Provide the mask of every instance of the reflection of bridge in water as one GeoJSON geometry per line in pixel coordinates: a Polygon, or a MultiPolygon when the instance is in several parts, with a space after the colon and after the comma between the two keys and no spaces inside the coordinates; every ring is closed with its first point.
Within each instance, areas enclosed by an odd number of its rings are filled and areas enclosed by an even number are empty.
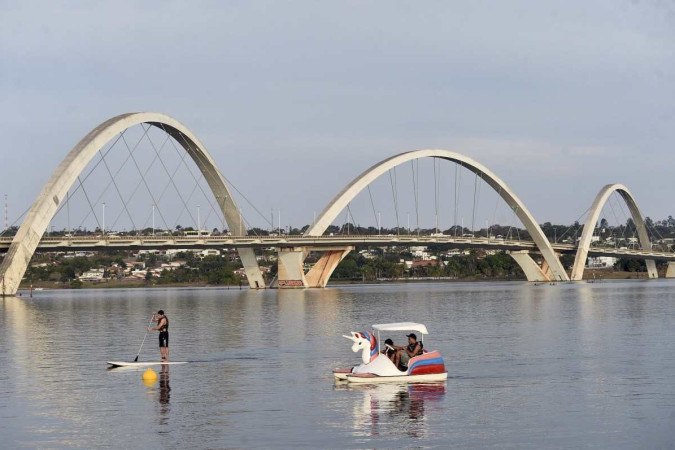
{"type": "MultiPolygon", "coordinates": [[[[230,191],[224,177],[202,143],[184,126],[173,118],[157,113],[130,113],[111,118],[94,129],[75,146],[55,171],[30,209],[14,237],[0,239],[0,251],[7,252],[0,266],[0,283],[3,295],[14,295],[35,251],[195,248],[234,248],[238,253],[251,288],[266,287],[255,254],[256,248],[275,247],[278,253],[278,274],[272,285],[280,288],[325,287],[332,273],[343,258],[358,245],[386,246],[443,244],[458,248],[480,248],[506,250],[520,266],[529,281],[558,281],[581,280],[588,256],[609,256],[645,259],[649,278],[658,278],[655,260],[667,261],[666,277],[675,277],[675,253],[653,251],[646,223],[630,191],[621,184],[609,184],[602,189],[589,209],[590,213],[577,244],[551,243],[525,205],[505,183],[485,166],[462,154],[444,150],[421,150],[399,154],[375,164],[353,180],[333,199],[302,236],[247,236],[246,222],[230,191]],[[68,201],[71,187],[83,184],[80,176],[96,155],[100,154],[128,216],[134,221],[111,171],[105,162],[102,148],[118,141],[129,128],[139,125],[143,127],[145,136],[152,127],[162,130],[177,151],[183,151],[183,160],[188,154],[205,179],[226,224],[233,236],[153,236],[43,237],[52,219],[68,201]],[[428,158],[433,159],[436,178],[436,161],[446,161],[473,173],[477,184],[479,179],[493,189],[524,226],[532,240],[528,241],[506,239],[407,234],[386,235],[326,236],[325,232],[341,212],[349,209],[351,201],[364,190],[370,194],[370,185],[384,174],[392,175],[391,171],[406,163],[413,164],[413,185],[415,176],[414,162],[428,158]],[[627,207],[639,242],[639,248],[635,249],[592,246],[594,232],[601,213],[610,196],[617,193],[627,207]],[[570,276],[562,265],[559,255],[574,252],[575,260],[570,276]],[[322,252],[317,262],[305,273],[304,262],[310,252],[322,252]]],[[[147,180],[135,160],[132,148],[124,142],[147,188],[147,180]]],[[[397,189],[392,180],[392,190],[398,223],[397,189]]],[[[158,160],[162,161],[159,150],[153,145],[158,160]]],[[[102,227],[105,231],[105,202],[102,227]]],[[[156,201],[153,196],[153,222],[156,201]]],[[[179,198],[187,205],[176,186],[179,198]]],[[[476,193],[474,184],[474,214],[476,193]]],[[[434,180],[436,192],[439,184],[434,180]]]]}

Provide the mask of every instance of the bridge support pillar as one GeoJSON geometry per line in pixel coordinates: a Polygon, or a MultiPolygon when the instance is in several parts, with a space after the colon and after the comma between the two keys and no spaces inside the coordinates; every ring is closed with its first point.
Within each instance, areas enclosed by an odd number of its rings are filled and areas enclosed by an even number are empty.
{"type": "Polygon", "coordinates": [[[665,276],[665,278],[675,278],[675,261],[669,261],[668,264],[665,276]]]}
{"type": "Polygon", "coordinates": [[[304,272],[304,266],[305,252],[303,248],[280,248],[277,253],[278,257],[278,271],[276,283],[276,287],[281,289],[296,288],[302,288],[309,287],[304,272]]]}
{"type": "Polygon", "coordinates": [[[657,279],[658,277],[658,273],[655,262],[656,261],[647,259],[648,260],[645,260],[647,270],[648,278],[653,279],[657,279]]]}
{"type": "Polygon", "coordinates": [[[258,265],[254,250],[251,248],[237,248],[240,259],[245,270],[247,279],[249,283],[250,288],[258,289],[261,288],[265,288],[265,282],[263,278],[262,273],[258,265]]]}
{"type": "Polygon", "coordinates": [[[335,269],[345,256],[355,248],[351,246],[346,247],[326,250],[321,257],[307,273],[305,277],[309,287],[322,288],[326,286],[329,279],[335,269]]]}
{"type": "Polygon", "coordinates": [[[511,256],[522,269],[528,281],[535,282],[544,282],[553,281],[549,274],[551,273],[547,265],[545,269],[542,269],[532,258],[527,250],[521,250],[519,251],[514,251],[510,252],[511,256]]]}
{"type": "Polygon", "coordinates": [[[278,272],[276,280],[273,282],[271,287],[282,289],[305,288],[324,288],[327,284],[333,272],[345,256],[355,248],[352,246],[340,246],[338,247],[316,248],[309,249],[305,247],[297,248],[280,248],[278,251],[278,272]],[[304,262],[311,250],[323,252],[322,256],[318,260],[306,274],[304,271],[304,262]]]}

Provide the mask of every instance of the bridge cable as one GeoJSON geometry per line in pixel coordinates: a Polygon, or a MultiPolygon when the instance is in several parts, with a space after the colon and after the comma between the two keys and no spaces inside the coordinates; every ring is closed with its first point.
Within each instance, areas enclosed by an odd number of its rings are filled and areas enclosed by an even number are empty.
{"type": "MultiPolygon", "coordinates": [[[[160,217],[166,228],[168,230],[170,229],[158,204],[155,197],[152,192],[148,185],[147,181],[143,175],[142,171],[141,171],[139,166],[128,145],[125,138],[123,136],[122,140],[127,148],[130,154],[132,160],[138,172],[141,177],[142,181],[146,188],[160,216],[160,217]]],[[[179,197],[182,201],[182,197],[176,187],[179,197]]]]}
{"type": "Polygon", "coordinates": [[[416,224],[417,233],[419,236],[419,213],[418,194],[416,181],[415,164],[416,160],[411,160],[412,181],[413,183],[413,193],[415,202],[416,224]]]}
{"type": "MultiPolygon", "coordinates": [[[[622,235],[622,239],[625,239],[625,234],[628,230],[628,219],[632,221],[632,215],[628,215],[630,214],[625,210],[624,206],[624,202],[620,200],[617,200],[617,202],[621,211],[626,219],[625,223],[623,226],[622,235]]],[[[633,233],[633,238],[635,234],[636,233],[633,233]]],[[[621,194],[616,194],[619,195],[621,194]]]]}
{"type": "MultiPolygon", "coordinates": [[[[228,179],[224,175],[217,166],[214,165],[213,167],[217,175],[218,175],[240,195],[267,224],[274,228],[274,224],[268,220],[266,216],[260,212],[256,206],[228,179]]],[[[183,141],[195,154],[198,158],[209,163],[205,156],[201,155],[200,156],[200,152],[195,151],[192,146],[188,143],[186,138],[182,132],[179,133],[183,141]]],[[[237,212],[240,216],[244,216],[243,212],[237,207],[237,212]]],[[[219,183],[220,181],[213,175],[213,180],[219,183]]],[[[250,225],[250,222],[244,218],[244,222],[250,225]]],[[[257,231],[253,230],[254,235],[258,235],[257,231]]]]}
{"type": "MultiPolygon", "coordinates": [[[[82,181],[79,176],[77,178],[79,183],[82,188],[82,191],[89,205],[90,209],[94,216],[94,218],[100,230],[101,229],[102,231],[102,228],[91,202],[85,188],[84,187],[82,181]]],[[[84,218],[83,220],[83,221],[80,226],[84,223],[84,218]]],[[[87,215],[85,218],[88,217],[88,213],[87,215]]]]}
{"type": "MultiPolygon", "coordinates": [[[[84,183],[93,173],[100,163],[104,161],[105,156],[112,150],[126,130],[118,135],[114,142],[108,145],[108,147],[104,154],[102,154],[99,148],[99,154],[101,155],[101,159],[99,159],[83,178],[78,175],[79,185],[71,194],[75,194],[81,187],[84,191],[84,183]]],[[[66,194],[67,199],[66,202],[62,202],[57,210],[54,214],[55,217],[65,206],[69,211],[70,189],[69,189],[66,194]]],[[[32,204],[26,210],[12,225],[13,226],[32,208],[32,204]]],[[[105,193],[111,184],[110,181],[102,193],[105,193]]],[[[89,212],[83,220],[80,225],[81,226],[89,215],[89,212]]],[[[120,168],[115,174],[119,173],[120,168]]],[[[97,201],[100,200],[100,195],[97,201]]],[[[97,223],[98,225],[98,219],[96,219],[97,223]]],[[[3,231],[0,236],[5,232],[3,231]]],[[[90,209],[91,207],[91,201],[90,203],[90,209]]],[[[70,216],[69,212],[67,216],[70,216]]],[[[87,198],[88,202],[90,200],[87,198]]],[[[70,222],[70,219],[67,220],[70,222]]]]}
{"type": "Polygon", "coordinates": [[[374,204],[372,193],[370,187],[370,185],[367,185],[368,193],[369,193],[370,201],[372,209],[374,216],[375,223],[377,226],[378,221],[377,214],[374,204]]]}
{"type": "MultiPolygon", "coordinates": [[[[201,180],[196,177],[185,161],[185,158],[181,158],[178,167],[184,165],[186,169],[190,174],[195,182],[195,185],[192,189],[185,203],[189,203],[198,186],[210,208],[204,220],[203,224],[206,226],[211,215],[214,210],[214,206],[209,195],[207,195],[201,185],[201,180]]],[[[167,175],[171,176],[168,170],[160,157],[160,161],[167,175]]],[[[159,157],[159,153],[149,136],[148,139],[156,153],[159,157]]],[[[180,156],[180,153],[175,146],[173,140],[171,140],[171,144],[180,156]]],[[[170,135],[165,129],[163,124],[160,124],[162,129],[169,137],[170,135]]],[[[202,227],[202,223],[196,223],[199,232],[202,227]]],[[[179,219],[183,212],[182,210],[177,219],[179,219]]],[[[190,215],[191,220],[194,220],[191,214],[190,215]]],[[[174,176],[177,170],[177,168],[174,172],[174,176]]],[[[187,151],[182,153],[187,154],[187,151]]]]}
{"type": "Polygon", "coordinates": [[[391,168],[388,172],[391,190],[392,190],[392,194],[395,212],[396,217],[396,221],[397,231],[399,228],[399,217],[398,208],[397,195],[396,178],[395,167],[394,170],[394,175],[392,179],[392,172],[391,168]]]}
{"type": "MultiPolygon", "coordinates": [[[[268,220],[266,216],[260,212],[250,200],[239,190],[235,184],[230,181],[227,177],[225,177],[218,167],[214,165],[213,167],[218,175],[231,187],[253,208],[255,212],[261,216],[265,222],[274,227],[274,224],[268,220]]],[[[185,143],[185,138],[182,133],[179,133],[185,143]]],[[[238,214],[242,216],[244,215],[238,208],[238,214]]],[[[191,150],[192,148],[190,145],[186,143],[191,150]]]]}
{"type": "MultiPolygon", "coordinates": [[[[212,204],[210,196],[206,194],[200,183],[201,179],[205,179],[208,183],[204,174],[202,174],[202,178],[198,179],[184,159],[181,159],[182,163],[186,168],[199,188],[202,194],[212,209],[214,209],[213,202],[212,204]]],[[[161,128],[168,134],[163,124],[161,124],[161,128]]],[[[201,158],[199,151],[194,153],[199,157],[197,158],[201,158]]],[[[171,141],[173,148],[177,150],[172,139],[171,141]]],[[[152,146],[152,141],[151,144],[152,146]]],[[[153,147],[154,149],[154,144],[153,147]]]]}
{"type": "MultiPolygon", "coordinates": [[[[108,148],[105,153],[105,157],[111,151],[120,139],[122,135],[127,131],[125,130],[119,133],[117,137],[113,143],[109,144],[108,148]]],[[[84,177],[81,182],[84,183],[95,170],[102,161],[102,159],[99,159],[84,177]]],[[[81,186],[83,189],[83,185],[79,185],[73,193],[74,194],[81,186]]],[[[55,214],[59,212],[61,208],[59,208],[55,214]]],[[[117,173],[119,173],[119,169],[118,171],[117,173]]],[[[108,185],[109,186],[110,182],[108,185]]]]}
{"type": "Polygon", "coordinates": [[[9,230],[13,227],[29,212],[32,207],[32,205],[31,205],[20,215],[17,218],[17,219],[1,232],[0,231],[0,236],[2,236],[5,232],[9,230]]]}
{"type": "MultiPolygon", "coordinates": [[[[197,222],[193,216],[191,211],[188,206],[187,203],[191,198],[196,188],[193,188],[187,201],[184,198],[181,194],[173,178],[166,167],[166,166],[160,156],[159,160],[166,173],[177,194],[179,198],[183,204],[183,208],[178,215],[176,221],[177,225],[179,219],[182,215],[184,211],[187,211],[189,218],[195,225],[197,222]]],[[[143,182],[148,190],[151,197],[158,210],[159,206],[156,202],[154,197],[150,191],[149,187],[139,168],[137,163],[133,155],[132,158],[138,169],[139,173],[143,177],[143,182]]],[[[158,153],[153,143],[147,134],[147,132],[150,128],[149,125],[147,130],[145,130],[148,141],[157,155],[158,153]]]]}
{"type": "MultiPolygon", "coordinates": [[[[188,152],[182,152],[181,159],[173,171],[170,177],[172,179],[174,178],[181,166],[183,161],[188,154],[188,152]]],[[[168,189],[171,185],[171,181],[168,181],[164,186],[157,199],[157,202],[160,203],[164,197],[168,189]]],[[[132,198],[142,183],[142,180],[139,181],[131,195],[132,198]]],[[[152,212],[148,214],[148,215],[144,223],[144,228],[151,219],[152,212]]],[[[147,174],[154,163],[156,156],[146,170],[145,174],[147,174]]],[[[158,208],[159,207],[156,203],[155,207],[158,208]]]]}
{"type": "MultiPolygon", "coordinates": [[[[217,175],[221,177],[224,182],[236,191],[255,212],[263,218],[263,221],[270,225],[270,227],[275,228],[274,223],[269,221],[265,215],[261,213],[255,205],[229,180],[224,176],[218,167],[214,165],[213,167],[217,175]]],[[[259,233],[252,227],[252,223],[247,219],[242,211],[236,204],[233,199],[232,199],[237,209],[236,211],[240,218],[251,230],[254,236],[259,236],[259,233]]],[[[181,137],[188,147],[193,150],[197,157],[203,159],[208,163],[205,157],[199,156],[199,152],[194,151],[190,145],[186,140],[184,135],[181,132],[181,137]]],[[[216,178],[216,175],[212,175],[212,179],[217,183],[222,182],[216,178]]],[[[244,233],[248,233],[246,229],[244,233]]],[[[224,197],[223,202],[226,201],[224,197]]]]}
{"type": "MultiPolygon", "coordinates": [[[[496,218],[497,210],[500,204],[502,189],[500,185],[499,189],[495,204],[495,206],[492,219],[492,223],[495,224],[496,222],[496,218]]],[[[489,237],[489,232],[487,233],[489,237]]],[[[489,226],[488,225],[488,229],[489,231],[489,226]]]]}
{"type": "MultiPolygon", "coordinates": [[[[572,226],[568,227],[562,235],[558,237],[558,240],[562,240],[567,234],[567,233],[575,227],[573,224],[572,226]]],[[[578,224],[582,217],[588,213],[590,209],[590,207],[588,207],[574,222],[578,224]]],[[[578,235],[578,228],[576,233],[575,231],[575,237],[577,233],[578,235]]]]}
{"type": "MultiPolygon", "coordinates": [[[[100,200],[107,191],[117,175],[122,171],[132,156],[128,155],[112,177],[102,192],[97,199],[96,204],[100,200]]],[[[127,204],[132,200],[143,181],[139,180],[132,192],[127,198],[126,201],[122,200],[123,204],[125,204],[125,209],[127,204]]],[[[131,153],[135,152],[145,136],[147,132],[144,128],[144,133],[134,146],[131,153]]],[[[155,156],[146,170],[143,174],[143,178],[147,174],[157,158],[157,156],[155,156]]],[[[116,217],[110,229],[114,228],[122,214],[122,210],[116,217]]],[[[106,153],[101,156],[105,157],[113,147],[111,146],[106,153]]],[[[132,218],[132,223],[135,229],[136,227],[132,218]]],[[[150,215],[144,224],[145,225],[149,219],[150,215]]],[[[73,194],[78,191],[76,189],[73,194]]],[[[86,216],[83,221],[86,220],[86,216]]],[[[115,143],[119,140],[118,138],[115,143]]],[[[124,130],[125,133],[127,130],[124,130]]]]}
{"type": "MultiPolygon", "coordinates": [[[[129,212],[127,205],[115,181],[109,166],[105,160],[103,155],[99,149],[99,153],[106,169],[111,178],[112,181],[119,198],[122,203],[125,210],[131,222],[134,229],[136,229],[136,226],[130,213],[129,212]]],[[[112,230],[116,224],[118,219],[122,212],[120,212],[110,228],[112,230]]]]}
{"type": "MultiPolygon", "coordinates": [[[[207,158],[200,152],[195,150],[188,141],[183,133],[179,132],[182,141],[188,148],[190,153],[203,164],[210,164],[207,158]]],[[[196,183],[205,198],[210,205],[212,209],[215,209],[209,195],[205,191],[191,169],[183,159],[182,163],[186,168],[196,183]]],[[[208,172],[202,172],[203,178],[209,185],[209,180],[207,174],[217,184],[221,183],[216,177],[208,172]]],[[[268,221],[266,217],[256,209],[256,210],[271,227],[274,227],[273,222],[268,221]]],[[[225,178],[217,167],[214,166],[216,173],[220,175],[225,181],[225,178]]],[[[172,143],[175,149],[178,153],[178,150],[172,140],[172,143]]],[[[216,205],[218,202],[216,197],[216,199],[216,205]]],[[[222,209],[220,213],[223,213],[222,209]]],[[[241,214],[240,210],[238,214],[241,214]]],[[[163,124],[162,127],[164,129],[163,124]]],[[[224,221],[224,214],[223,219],[224,221]]]]}
{"type": "Polygon", "coordinates": [[[472,216],[471,229],[471,233],[474,234],[475,230],[475,215],[477,191],[478,177],[478,172],[476,172],[475,175],[474,183],[473,202],[472,216]]]}
{"type": "MultiPolygon", "coordinates": [[[[610,195],[610,199],[607,203],[609,206],[615,221],[616,221],[617,225],[621,225],[621,221],[619,219],[617,215],[614,207],[612,203],[612,199],[610,195]]],[[[612,229],[611,236],[614,237],[614,231],[616,227],[612,227],[612,229]]]]}
{"type": "Polygon", "coordinates": [[[349,213],[349,217],[351,218],[351,223],[353,231],[355,234],[360,235],[360,233],[358,229],[356,224],[356,220],[354,218],[353,213],[350,206],[351,204],[351,202],[350,201],[347,205],[347,209],[349,213]]]}
{"type": "MultiPolygon", "coordinates": [[[[70,194],[73,195],[81,188],[85,191],[84,183],[91,174],[93,174],[95,168],[100,164],[101,160],[99,160],[80,183],[80,185],[70,194]]],[[[105,194],[106,194],[112,183],[112,181],[109,181],[103,190],[98,196],[94,204],[98,204],[105,194]]],[[[106,156],[114,147],[120,139],[124,141],[124,135],[127,130],[124,130],[115,141],[108,149],[105,153],[106,156]]],[[[124,167],[130,158],[130,156],[128,156],[118,170],[116,171],[115,176],[117,176],[124,167]]],[[[80,223],[78,227],[81,227],[88,218],[90,214],[94,210],[92,210],[86,214],[80,223]]],[[[138,147],[138,145],[143,141],[143,136],[141,136],[136,143],[132,150],[132,154],[138,147]]]]}
{"type": "MultiPolygon", "coordinates": [[[[63,208],[69,203],[69,197],[77,193],[80,189],[84,189],[84,182],[94,173],[95,169],[99,166],[103,159],[99,159],[93,166],[85,176],[81,180],[80,184],[70,193],[70,187],[68,191],[69,192],[68,199],[66,203],[61,203],[54,216],[58,215],[63,208]]],[[[117,136],[117,138],[113,143],[109,145],[104,155],[105,157],[112,150],[126,130],[125,130],[117,136]]],[[[102,197],[107,191],[112,183],[109,182],[98,197],[95,203],[98,203],[102,197]]],[[[88,212],[78,227],[81,227],[84,222],[89,216],[88,212]]],[[[118,170],[115,175],[117,175],[124,165],[124,162],[118,170]]]]}

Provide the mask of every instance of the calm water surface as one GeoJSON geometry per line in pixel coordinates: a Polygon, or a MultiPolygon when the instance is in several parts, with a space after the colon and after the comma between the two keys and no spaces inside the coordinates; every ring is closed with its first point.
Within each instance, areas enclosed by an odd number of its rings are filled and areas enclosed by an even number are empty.
{"type": "MultiPolygon", "coordinates": [[[[0,448],[33,447],[221,448],[225,447],[346,448],[423,447],[524,448],[661,448],[675,447],[675,282],[665,280],[533,286],[522,283],[455,283],[335,287],[323,290],[271,291],[188,289],[41,291],[34,298],[0,299],[0,448]],[[442,351],[450,375],[446,384],[417,386],[393,385],[354,388],[334,384],[330,369],[359,362],[342,334],[367,329],[374,323],[406,320],[424,322],[432,332],[425,346],[442,351]],[[150,387],[143,384],[139,370],[106,370],[105,360],[132,360],[138,350],[150,314],[163,308],[171,321],[171,359],[193,361],[187,365],[173,366],[150,387]]],[[[142,351],[141,360],[157,359],[157,335],[151,334],[142,351]]],[[[402,333],[391,336],[397,344],[405,341],[402,333]]]]}

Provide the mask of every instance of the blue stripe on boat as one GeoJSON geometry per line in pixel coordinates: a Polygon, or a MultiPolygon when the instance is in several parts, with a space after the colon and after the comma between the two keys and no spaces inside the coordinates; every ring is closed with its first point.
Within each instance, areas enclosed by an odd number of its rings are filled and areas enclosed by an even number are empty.
{"type": "Polygon", "coordinates": [[[410,370],[416,367],[418,367],[435,364],[444,364],[444,362],[443,358],[439,357],[439,358],[430,359],[421,361],[417,361],[413,363],[413,365],[408,369],[410,370]]]}

